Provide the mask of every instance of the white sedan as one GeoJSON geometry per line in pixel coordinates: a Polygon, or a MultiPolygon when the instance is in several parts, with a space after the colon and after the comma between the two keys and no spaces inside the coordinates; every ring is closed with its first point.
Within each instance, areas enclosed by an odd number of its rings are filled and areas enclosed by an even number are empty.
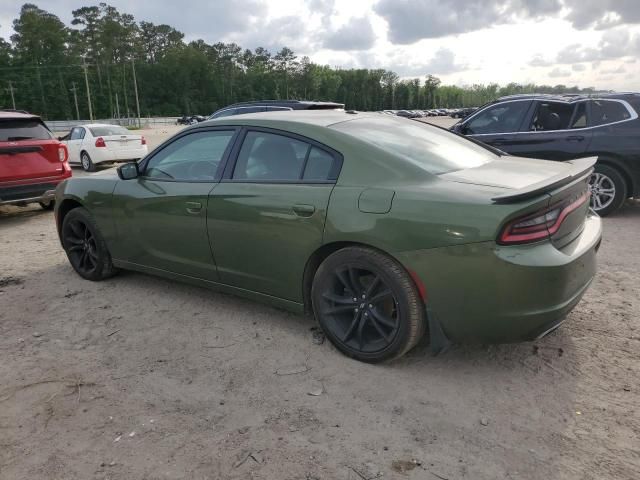
{"type": "Polygon", "coordinates": [[[106,124],[87,124],[72,128],[69,134],[60,139],[67,145],[69,154],[69,163],[79,165],[86,171],[94,171],[97,164],[131,161],[140,159],[148,153],[148,148],[144,136],[132,133],[122,126],[106,124]]]}

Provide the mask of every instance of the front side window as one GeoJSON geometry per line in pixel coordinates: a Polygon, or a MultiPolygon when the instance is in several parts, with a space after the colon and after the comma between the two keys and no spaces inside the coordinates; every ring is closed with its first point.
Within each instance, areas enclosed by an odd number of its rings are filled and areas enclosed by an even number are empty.
{"type": "Polygon", "coordinates": [[[538,102],[535,112],[528,130],[533,131],[548,131],[565,130],[569,128],[569,124],[574,112],[576,105],[575,104],[559,102],[538,102]]]}
{"type": "Polygon", "coordinates": [[[263,132],[248,132],[242,145],[233,174],[233,179],[243,179],[255,181],[290,181],[300,179],[306,156],[310,145],[304,142],[285,136],[263,132]]]}
{"type": "Polygon", "coordinates": [[[528,109],[531,103],[530,101],[513,101],[498,104],[488,107],[483,111],[474,116],[465,126],[464,133],[469,135],[478,134],[488,134],[517,132],[528,109]]]}
{"type": "Polygon", "coordinates": [[[622,103],[614,101],[602,100],[591,100],[591,124],[594,126],[602,125],[627,120],[632,117],[625,105],[622,103]]]}
{"type": "Polygon", "coordinates": [[[337,123],[330,127],[374,145],[392,155],[401,157],[415,165],[433,174],[441,174],[453,171],[477,167],[497,159],[497,155],[489,150],[449,131],[429,125],[425,123],[387,116],[368,117],[337,123]]]}
{"type": "Polygon", "coordinates": [[[146,167],[145,176],[151,178],[162,180],[203,181],[214,180],[217,169],[235,132],[231,130],[223,131],[206,131],[192,133],[179,138],[164,148],[151,158],[146,167]]]}

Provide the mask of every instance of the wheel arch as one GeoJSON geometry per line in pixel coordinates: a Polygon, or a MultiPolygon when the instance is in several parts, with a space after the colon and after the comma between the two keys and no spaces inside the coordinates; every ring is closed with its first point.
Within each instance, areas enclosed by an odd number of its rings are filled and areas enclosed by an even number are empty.
{"type": "Polygon", "coordinates": [[[59,238],[62,243],[62,226],[64,219],[68,213],[72,210],[76,208],[84,207],[84,204],[74,197],[65,197],[59,204],[56,208],[56,224],[59,238]]]}
{"type": "Polygon", "coordinates": [[[635,192],[637,192],[639,187],[636,183],[630,169],[625,164],[623,160],[614,155],[607,153],[596,153],[598,160],[597,162],[615,169],[620,173],[625,181],[627,188],[627,196],[629,197],[634,196],[635,192]]]}

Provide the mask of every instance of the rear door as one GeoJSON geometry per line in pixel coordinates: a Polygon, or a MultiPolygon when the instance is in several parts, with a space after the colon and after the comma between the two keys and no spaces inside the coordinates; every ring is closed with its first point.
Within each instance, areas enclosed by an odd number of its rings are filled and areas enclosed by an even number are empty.
{"type": "Polygon", "coordinates": [[[22,118],[0,119],[0,181],[9,181],[21,179],[33,179],[59,176],[64,170],[63,164],[60,160],[58,149],[60,144],[38,117],[30,118],[22,118]]]}
{"type": "Polygon", "coordinates": [[[533,110],[515,144],[511,146],[509,153],[519,156],[561,161],[582,157],[591,140],[593,133],[591,129],[587,128],[589,124],[587,101],[571,102],[536,101],[533,110]]]}
{"type": "Polygon", "coordinates": [[[274,130],[256,128],[245,130],[241,143],[235,149],[235,165],[231,161],[220,184],[210,193],[207,211],[209,233],[221,281],[234,286],[297,302],[302,302],[302,281],[305,265],[311,254],[321,245],[328,202],[343,160],[339,153],[306,138],[274,130]]]}
{"type": "Polygon", "coordinates": [[[518,143],[518,135],[525,119],[529,113],[533,102],[529,100],[513,100],[490,105],[467,120],[457,129],[460,133],[509,153],[512,153],[512,147],[518,143]]]}

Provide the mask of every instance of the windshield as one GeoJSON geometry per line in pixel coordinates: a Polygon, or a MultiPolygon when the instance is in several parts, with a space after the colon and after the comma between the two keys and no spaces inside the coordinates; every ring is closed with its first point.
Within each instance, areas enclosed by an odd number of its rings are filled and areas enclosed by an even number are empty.
{"type": "Polygon", "coordinates": [[[442,174],[457,170],[477,167],[496,159],[496,155],[485,148],[445,130],[418,121],[391,117],[367,117],[335,124],[331,127],[365,141],[393,154],[401,157],[433,174],[442,174]]]}
{"type": "Polygon", "coordinates": [[[94,137],[116,135],[127,135],[131,133],[125,128],[120,126],[115,125],[113,126],[91,127],[89,129],[94,137]]]}
{"type": "Polygon", "coordinates": [[[52,136],[48,129],[37,119],[13,119],[9,120],[0,120],[0,141],[40,140],[48,140],[52,138],[52,136]]]}

